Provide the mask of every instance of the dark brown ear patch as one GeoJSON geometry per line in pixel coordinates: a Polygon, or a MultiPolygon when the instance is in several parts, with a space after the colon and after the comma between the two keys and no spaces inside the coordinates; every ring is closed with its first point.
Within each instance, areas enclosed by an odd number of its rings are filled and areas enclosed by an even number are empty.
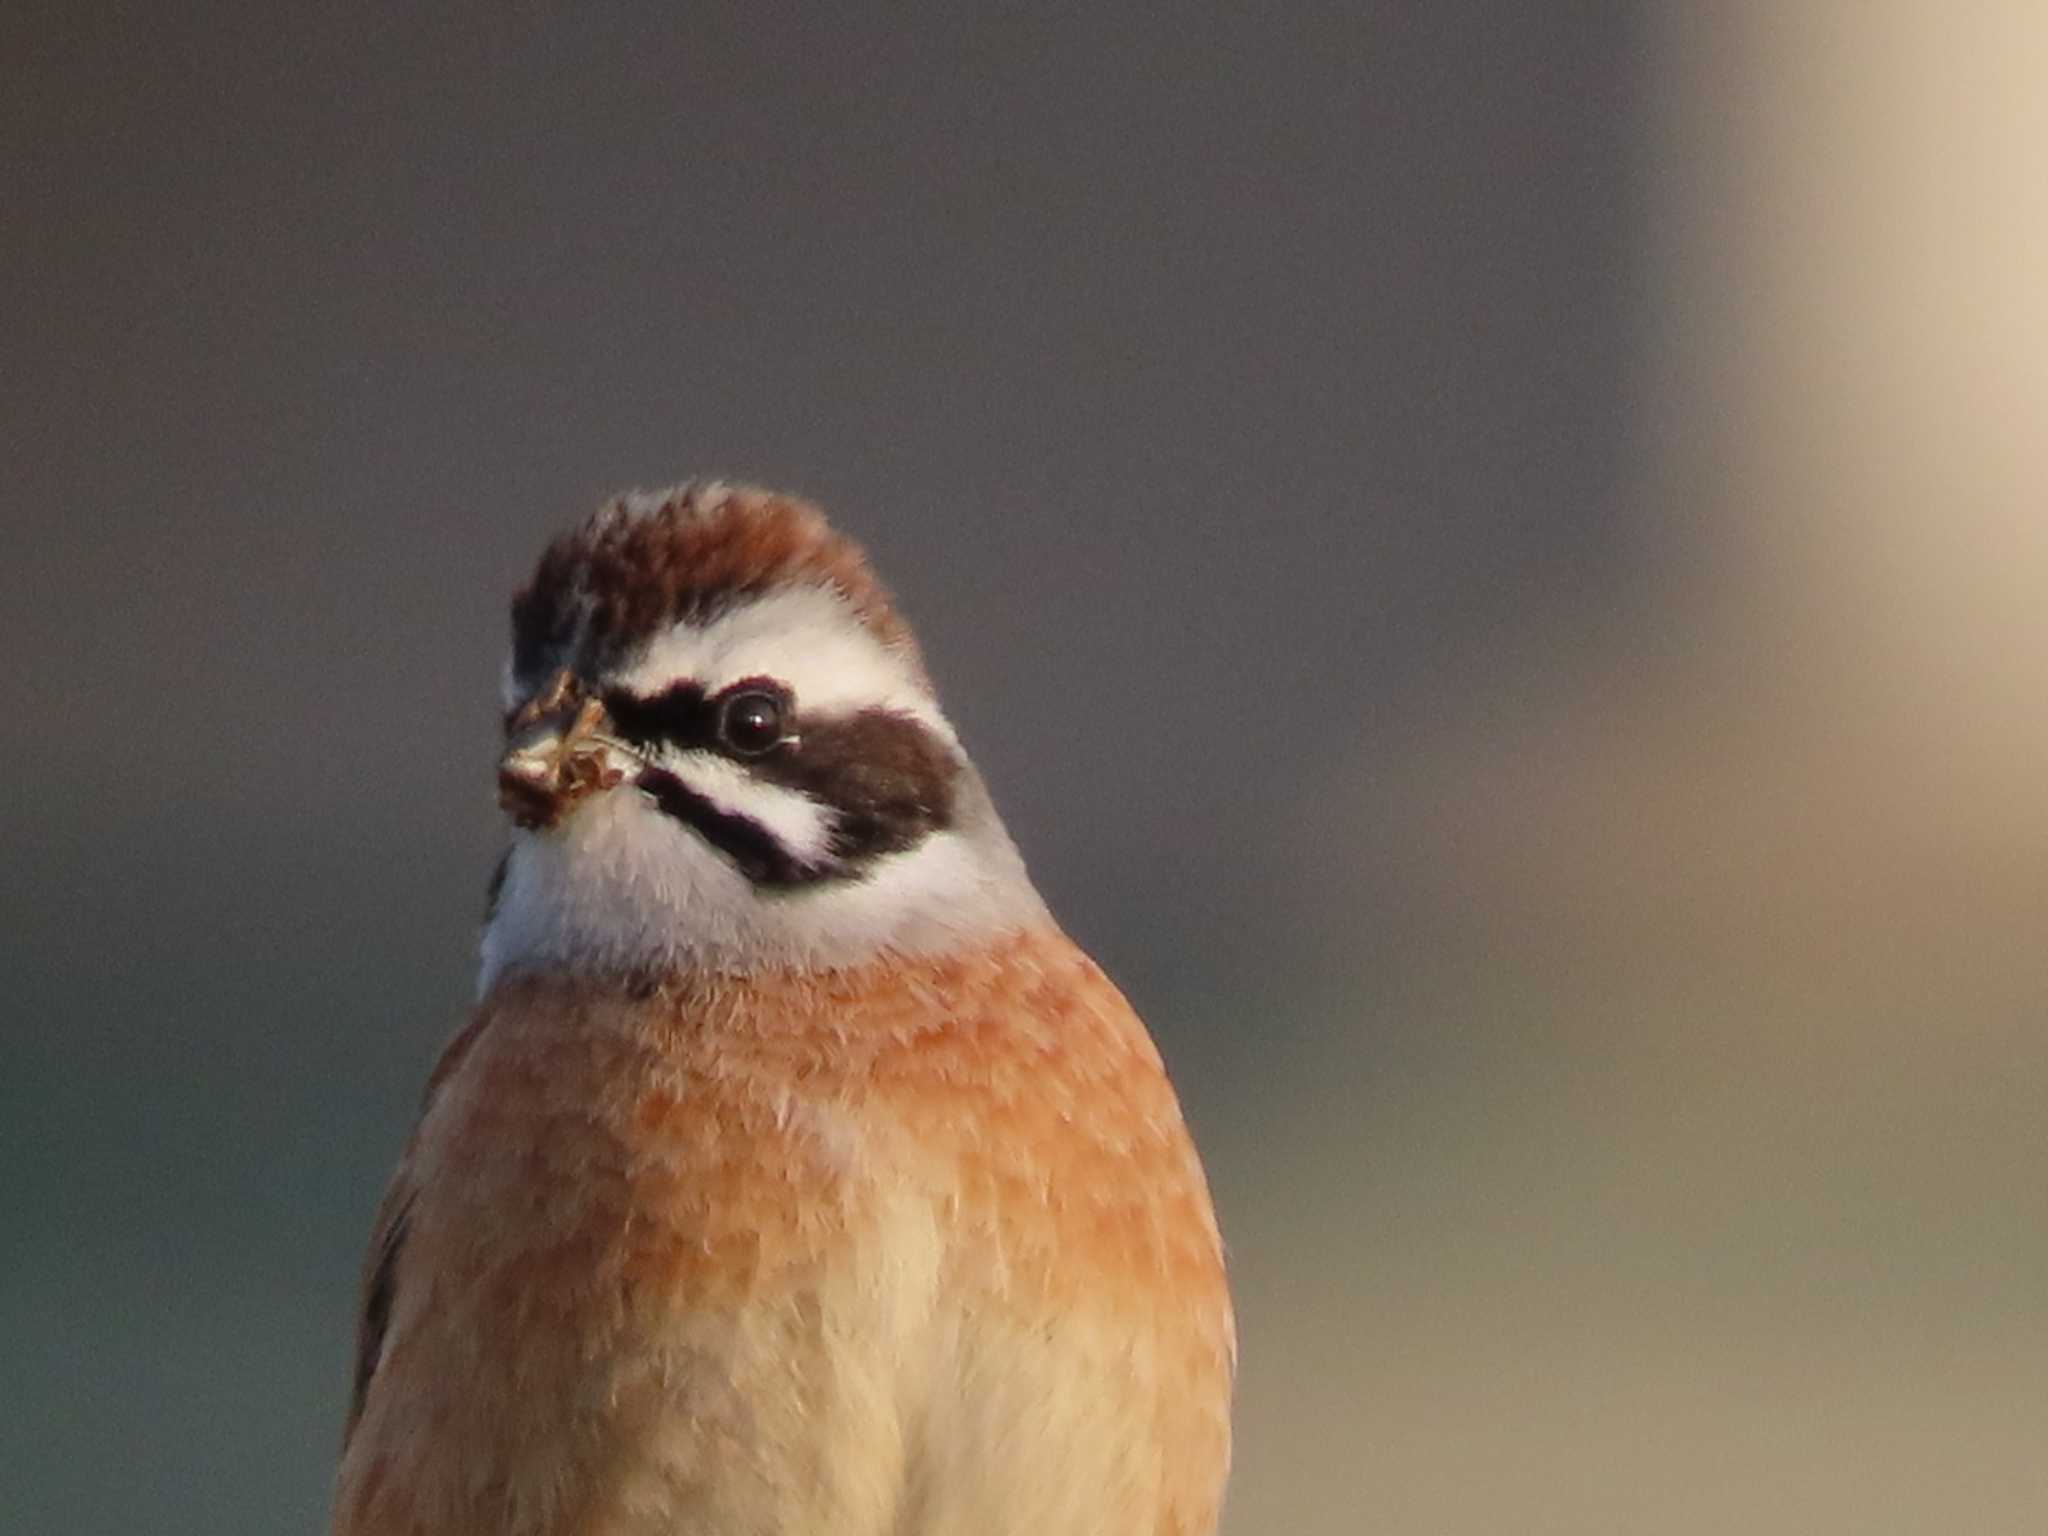
{"type": "Polygon", "coordinates": [[[361,1415],[372,1377],[378,1367],[389,1326],[396,1288],[398,1263],[408,1235],[411,1213],[410,1196],[397,1206],[373,1244],[371,1261],[366,1274],[358,1323],[355,1367],[345,1433],[351,1433],[361,1415]]]}
{"type": "Polygon", "coordinates": [[[843,718],[816,721],[799,717],[797,743],[754,764],[752,770],[761,779],[795,788],[832,806],[839,813],[832,851],[848,863],[905,850],[952,825],[960,763],[954,749],[912,715],[875,707],[843,718]]]}

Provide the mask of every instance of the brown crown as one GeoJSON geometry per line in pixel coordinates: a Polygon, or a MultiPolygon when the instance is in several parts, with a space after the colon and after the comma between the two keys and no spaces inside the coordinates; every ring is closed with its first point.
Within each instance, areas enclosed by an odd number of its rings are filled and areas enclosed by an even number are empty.
{"type": "Polygon", "coordinates": [[[551,544],[512,605],[515,672],[530,682],[557,665],[598,672],[636,644],[680,622],[705,623],[736,605],[785,587],[811,586],[832,590],[882,643],[904,654],[922,675],[914,639],[856,543],[833,530],[817,508],[797,498],[712,482],[684,485],[660,498],[618,498],[551,544]]]}

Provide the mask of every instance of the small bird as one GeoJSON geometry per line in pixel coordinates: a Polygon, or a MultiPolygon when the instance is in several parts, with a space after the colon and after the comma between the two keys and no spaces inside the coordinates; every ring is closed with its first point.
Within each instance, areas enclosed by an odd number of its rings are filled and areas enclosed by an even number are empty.
{"type": "Polygon", "coordinates": [[[488,901],[476,1008],[431,1072],[420,1117],[376,1219],[364,1270],[354,1384],[333,1507],[334,1536],[1205,1536],[1215,1528],[1228,1467],[1235,1338],[1220,1241],[1203,1173],[1153,1042],[1117,988],[1054,923],[938,702],[914,638],[857,546],[801,500],[711,481],[620,497],[550,546],[513,604],[498,798],[514,827],[488,901]]]}

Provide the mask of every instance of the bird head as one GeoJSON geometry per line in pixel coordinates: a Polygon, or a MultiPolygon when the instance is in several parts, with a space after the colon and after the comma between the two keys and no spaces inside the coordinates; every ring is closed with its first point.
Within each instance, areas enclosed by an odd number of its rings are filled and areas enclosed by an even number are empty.
{"type": "Polygon", "coordinates": [[[499,800],[515,829],[483,937],[483,989],[507,972],[557,969],[660,974],[668,970],[817,968],[856,963],[887,951],[930,952],[1019,925],[1042,910],[1013,848],[936,697],[914,638],[859,549],[805,502],[714,482],[620,497],[551,545],[513,604],[513,642],[504,677],[506,738],[498,769],[499,800]]]}

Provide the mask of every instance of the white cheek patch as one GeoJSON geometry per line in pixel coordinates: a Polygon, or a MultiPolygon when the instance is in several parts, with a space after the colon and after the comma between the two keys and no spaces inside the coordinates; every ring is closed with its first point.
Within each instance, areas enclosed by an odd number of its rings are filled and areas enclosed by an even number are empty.
{"type": "Polygon", "coordinates": [[[863,879],[823,881],[797,890],[763,894],[728,858],[633,789],[621,786],[587,800],[551,832],[516,834],[497,907],[483,934],[479,996],[510,973],[555,970],[626,973],[702,970],[753,972],[769,969],[813,970],[863,963],[882,953],[947,953],[1045,918],[1044,908],[1012,852],[942,832],[904,853],[880,860],[863,879]]]}
{"type": "Polygon", "coordinates": [[[829,858],[837,813],[799,790],[757,780],[740,764],[708,752],[666,752],[653,759],[656,767],[671,774],[718,809],[754,821],[797,861],[815,865],[829,858]]]}
{"type": "Polygon", "coordinates": [[[695,682],[710,696],[744,679],[767,676],[791,688],[801,713],[844,714],[877,707],[911,715],[957,746],[953,731],[907,657],[886,647],[863,625],[838,595],[822,586],[781,589],[728,612],[702,627],[680,624],[649,641],[628,664],[606,680],[644,697],[653,695],[680,681],[695,682]]]}
{"type": "Polygon", "coordinates": [[[507,971],[585,965],[604,970],[663,964],[685,947],[678,939],[694,931],[711,945],[730,946],[732,921],[753,899],[748,879],[692,831],[659,812],[639,793],[622,788],[601,793],[575,810],[565,825],[546,833],[515,835],[497,907],[482,936],[479,996],[507,971]]]}

